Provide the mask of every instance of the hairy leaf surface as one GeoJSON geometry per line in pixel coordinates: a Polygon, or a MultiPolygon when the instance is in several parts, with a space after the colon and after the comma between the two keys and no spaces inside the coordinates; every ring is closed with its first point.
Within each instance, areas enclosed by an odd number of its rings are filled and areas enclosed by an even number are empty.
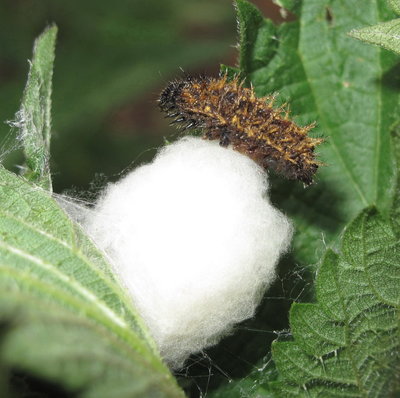
{"type": "Polygon", "coordinates": [[[51,179],[49,162],[50,156],[51,116],[51,100],[53,67],[55,54],[54,54],[57,31],[57,26],[52,26],[45,30],[35,41],[33,53],[33,58],[30,64],[30,69],[20,109],[16,116],[15,126],[19,129],[19,135],[22,142],[26,160],[26,164],[25,177],[46,189],[51,190],[51,179]]]}
{"type": "MultiPolygon", "coordinates": [[[[384,48],[395,52],[399,54],[400,52],[400,40],[399,36],[400,32],[400,19],[396,19],[388,22],[353,30],[349,32],[350,36],[363,41],[367,43],[379,45],[384,48]]],[[[398,14],[400,14],[400,2],[397,0],[387,0],[393,10],[398,14]]]]}
{"type": "Polygon", "coordinates": [[[395,52],[400,55],[400,19],[396,19],[391,21],[372,26],[350,31],[349,34],[350,36],[363,41],[367,43],[379,45],[384,48],[395,52]]]}
{"type": "Polygon", "coordinates": [[[364,211],[350,224],[343,237],[341,254],[328,250],[318,273],[316,284],[317,292],[317,304],[294,304],[290,314],[291,329],[295,341],[278,342],[273,345],[273,358],[280,374],[280,380],[274,385],[278,396],[333,397],[388,397],[400,392],[400,331],[399,327],[400,293],[399,285],[400,273],[400,241],[392,229],[390,222],[386,220],[373,208],[364,211]]]}

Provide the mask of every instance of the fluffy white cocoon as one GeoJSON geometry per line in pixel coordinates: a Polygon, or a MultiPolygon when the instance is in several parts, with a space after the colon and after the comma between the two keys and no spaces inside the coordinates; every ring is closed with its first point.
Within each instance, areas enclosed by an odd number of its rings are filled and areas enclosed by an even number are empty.
{"type": "Polygon", "coordinates": [[[273,281],[278,257],[288,246],[291,236],[291,227],[286,217],[271,205],[267,196],[267,180],[265,172],[250,159],[233,150],[220,147],[217,143],[188,137],[162,149],[152,163],[138,168],[117,183],[109,185],[86,221],[85,227],[99,247],[107,253],[128,289],[136,306],[147,324],[165,360],[173,367],[178,368],[189,355],[212,345],[232,330],[233,325],[253,315],[265,289],[273,281]]]}

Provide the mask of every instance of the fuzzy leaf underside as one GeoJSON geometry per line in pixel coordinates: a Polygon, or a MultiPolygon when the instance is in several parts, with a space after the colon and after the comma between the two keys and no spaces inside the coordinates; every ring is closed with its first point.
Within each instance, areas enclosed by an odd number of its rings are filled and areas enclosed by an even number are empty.
{"type": "Polygon", "coordinates": [[[125,292],[119,285],[106,261],[89,240],[61,209],[46,191],[25,181],[0,167],[0,325],[1,343],[0,368],[22,371],[40,378],[58,383],[69,391],[79,393],[85,397],[182,396],[168,370],[162,363],[152,341],[125,292]]]}
{"type": "Polygon", "coordinates": [[[341,254],[328,250],[318,273],[316,284],[317,296],[317,304],[296,304],[292,306],[290,316],[291,328],[294,341],[276,342],[273,346],[273,357],[281,378],[274,385],[277,396],[332,397],[381,397],[396,396],[400,391],[400,331],[399,327],[400,311],[400,241],[389,223],[373,208],[364,211],[348,227],[343,237],[341,254]]]}
{"type": "Polygon", "coordinates": [[[396,19],[391,21],[372,26],[366,27],[361,29],[350,31],[349,34],[352,37],[358,39],[367,43],[378,45],[388,50],[393,51],[400,55],[400,19],[396,19]]]}
{"type": "Polygon", "coordinates": [[[57,32],[57,27],[53,26],[46,29],[35,41],[33,52],[33,58],[30,64],[30,68],[27,81],[22,100],[20,109],[16,115],[16,119],[14,124],[19,130],[19,137],[22,142],[26,163],[25,177],[40,186],[50,191],[52,187],[49,162],[50,156],[51,118],[51,101],[53,68],[55,55],[55,44],[57,32]]]}
{"type": "MultiPolygon", "coordinates": [[[[396,19],[391,21],[360,29],[356,29],[349,32],[350,36],[365,42],[368,43],[378,45],[388,50],[395,51],[398,55],[400,52],[400,20],[396,19]]],[[[387,0],[390,6],[394,12],[400,15],[400,0],[387,0]]]]}
{"type": "Polygon", "coordinates": [[[399,106],[397,58],[392,54],[378,48],[366,45],[348,37],[347,33],[358,25],[363,26],[389,19],[393,15],[381,1],[373,0],[361,7],[359,0],[344,0],[332,2],[328,0],[281,0],[277,2],[296,14],[299,20],[275,26],[271,21],[264,19],[256,8],[245,0],[237,0],[240,42],[240,73],[252,83],[258,95],[262,96],[277,92],[279,102],[287,102],[296,121],[303,126],[316,120],[317,126],[310,134],[325,137],[327,141],[318,148],[320,160],[326,164],[318,170],[315,185],[304,190],[299,182],[285,181],[278,177],[271,182],[273,199],[294,219],[297,233],[294,242],[294,253],[297,260],[308,264],[317,262],[324,250],[324,241],[334,242],[343,228],[361,209],[376,203],[382,211],[389,211],[393,199],[394,183],[396,177],[390,133],[393,123],[397,120],[399,106]]]}

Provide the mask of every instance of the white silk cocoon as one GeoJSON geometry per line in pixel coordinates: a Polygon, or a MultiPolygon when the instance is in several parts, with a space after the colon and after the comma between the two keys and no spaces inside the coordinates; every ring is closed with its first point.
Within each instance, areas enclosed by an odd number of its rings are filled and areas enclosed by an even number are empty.
{"type": "Polygon", "coordinates": [[[106,252],[131,295],[135,305],[148,326],[164,359],[172,367],[179,368],[189,355],[216,343],[219,339],[231,331],[235,324],[253,316],[264,292],[274,279],[276,262],[289,245],[292,229],[288,219],[270,204],[267,194],[268,183],[266,173],[250,159],[229,148],[222,148],[217,143],[191,137],[186,137],[162,149],[151,164],[139,167],[115,184],[109,184],[83,225],[98,246],[106,252]]]}

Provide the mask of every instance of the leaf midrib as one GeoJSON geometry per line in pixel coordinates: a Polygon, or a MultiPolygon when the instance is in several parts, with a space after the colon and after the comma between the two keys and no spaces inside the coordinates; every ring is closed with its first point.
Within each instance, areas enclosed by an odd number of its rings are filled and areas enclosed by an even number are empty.
{"type": "MultiPolygon", "coordinates": [[[[34,263],[38,266],[53,274],[58,279],[67,284],[79,293],[100,310],[104,315],[108,319],[114,324],[121,328],[130,335],[133,335],[132,327],[102,300],[88,289],[77,281],[66,274],[60,271],[52,264],[39,257],[33,255],[7,243],[0,241],[0,246],[16,255],[34,263]]],[[[45,237],[63,245],[65,247],[69,248],[73,254],[82,253],[76,250],[52,235],[37,228],[31,224],[11,213],[1,211],[0,215],[6,216],[34,232],[39,232],[45,237]]],[[[89,267],[93,269],[98,276],[117,297],[121,297],[121,293],[115,289],[114,285],[104,274],[102,277],[102,271],[95,267],[83,254],[80,259],[89,267]]],[[[137,314],[133,314],[135,317],[135,321],[142,330],[143,327],[137,314]]],[[[143,329],[147,338],[152,338],[147,335],[146,329],[143,329]]],[[[148,345],[153,348],[152,344],[148,345]]],[[[129,306],[127,309],[130,310],[129,306]]]]}
{"type": "MultiPolygon", "coordinates": [[[[64,319],[68,311],[69,314],[68,319],[75,324],[79,323],[87,327],[88,325],[92,328],[97,330],[99,334],[104,336],[105,332],[113,347],[124,357],[131,362],[137,361],[137,356],[135,350],[140,354],[143,364],[149,364],[146,356],[143,355],[145,351],[145,347],[140,347],[135,344],[135,349],[123,338],[111,328],[107,327],[107,323],[99,323],[99,318],[86,318],[72,312],[59,303],[55,305],[61,308],[64,315],[59,319],[64,319]]],[[[14,279],[20,280],[20,282],[30,286],[34,286],[37,291],[41,291],[55,298],[52,304],[60,301],[57,300],[58,296],[64,302],[78,309],[83,309],[82,303],[74,297],[69,294],[68,300],[64,294],[61,298],[58,290],[51,286],[36,278],[32,279],[31,275],[17,271],[13,268],[0,264],[2,271],[14,279]]],[[[44,300],[21,292],[7,291],[7,300],[12,295],[16,298],[11,301],[24,303],[29,302],[34,308],[45,308],[47,304],[44,300]]]]}
{"type": "MultiPolygon", "coordinates": [[[[66,242],[28,222],[12,213],[0,209],[0,214],[13,220],[34,232],[40,234],[46,238],[51,240],[61,245],[70,251],[75,256],[86,266],[92,270],[99,278],[123,303],[130,312],[140,329],[142,334],[146,336],[147,339],[152,339],[148,334],[146,327],[141,320],[140,316],[131,304],[127,302],[126,295],[106,273],[98,267],[95,266],[83,252],[70,245],[66,242]]],[[[106,303],[105,305],[112,310],[106,303]]],[[[124,320],[125,324],[128,321],[124,320]]]]}
{"type": "Polygon", "coordinates": [[[47,272],[51,272],[55,277],[73,288],[80,296],[86,299],[96,307],[109,319],[115,324],[124,329],[130,330],[127,323],[121,318],[109,307],[94,294],[85,287],[76,281],[76,280],[61,272],[55,267],[51,263],[47,262],[42,259],[24,251],[0,240],[0,247],[13,254],[35,264],[40,268],[47,272]]]}
{"type": "MultiPolygon", "coordinates": [[[[68,249],[73,254],[82,261],[85,266],[92,269],[103,283],[115,294],[119,297],[121,293],[115,289],[115,287],[109,278],[101,271],[97,268],[84,256],[83,256],[81,251],[77,250],[70,246],[65,242],[59,239],[45,231],[39,229],[35,226],[16,216],[14,214],[2,211],[1,214],[21,224],[25,227],[40,234],[46,238],[54,241],[68,249]]],[[[77,291],[82,293],[82,295],[87,297],[91,301],[93,301],[93,297],[99,299],[86,288],[74,279],[59,271],[51,264],[42,260],[42,259],[15,247],[9,244],[10,249],[17,255],[17,251],[21,251],[24,257],[28,259],[31,257],[31,260],[39,265],[40,261],[47,265],[46,268],[55,274],[62,280],[69,283],[75,287],[77,291]],[[89,294],[83,293],[85,289],[89,294]]],[[[116,322],[125,327],[128,327],[127,322],[114,313],[116,317],[121,319],[116,322]]],[[[111,310],[111,308],[104,303],[105,306],[111,310]]],[[[0,241],[0,246],[4,244],[0,241]]]]}
{"type": "MultiPolygon", "coordinates": [[[[46,294],[54,298],[53,303],[62,301],[76,309],[77,313],[75,316],[78,316],[79,311],[86,309],[84,312],[88,319],[91,319],[97,327],[101,327],[109,333],[117,338],[118,341],[131,351],[133,347],[145,357],[149,359],[147,348],[130,329],[124,329],[103,313],[98,314],[97,307],[91,306],[74,296],[69,292],[53,286],[46,282],[44,282],[31,274],[20,270],[6,264],[4,265],[0,264],[3,275],[9,274],[13,279],[18,280],[27,285],[34,286],[37,291],[41,291],[46,294]]],[[[19,290],[18,297],[23,295],[19,290]]],[[[29,300],[34,299],[30,294],[29,300]]],[[[63,310],[67,309],[58,304],[63,310]]],[[[83,321],[85,318],[79,317],[83,321]]]]}

